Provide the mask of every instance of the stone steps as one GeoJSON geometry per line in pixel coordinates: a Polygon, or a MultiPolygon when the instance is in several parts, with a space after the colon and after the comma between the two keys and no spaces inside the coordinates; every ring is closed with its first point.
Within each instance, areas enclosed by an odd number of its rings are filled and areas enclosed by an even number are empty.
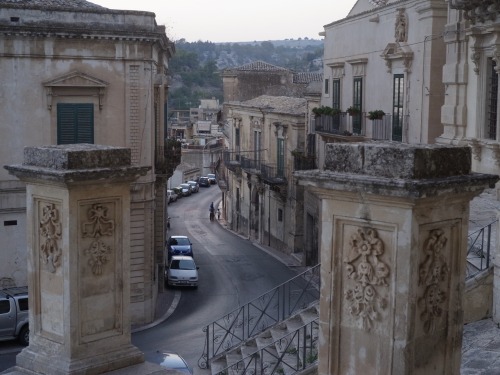
{"type": "Polygon", "coordinates": [[[251,338],[241,345],[212,359],[210,363],[211,375],[238,375],[251,374],[260,375],[272,373],[288,375],[296,374],[298,369],[305,365],[314,364],[317,360],[318,346],[318,337],[319,301],[311,306],[298,312],[284,321],[278,323],[257,335],[251,338]],[[304,342],[307,343],[304,349],[304,342]]]}

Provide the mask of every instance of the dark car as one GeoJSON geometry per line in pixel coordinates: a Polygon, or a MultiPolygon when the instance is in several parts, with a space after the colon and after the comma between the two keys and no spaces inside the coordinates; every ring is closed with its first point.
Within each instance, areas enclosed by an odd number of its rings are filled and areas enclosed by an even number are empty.
{"type": "Polygon", "coordinates": [[[202,177],[200,177],[198,183],[200,187],[210,187],[210,182],[208,178],[209,177],[204,176],[202,177]]]}
{"type": "Polygon", "coordinates": [[[169,264],[172,255],[182,255],[189,256],[193,257],[192,244],[190,240],[187,236],[179,235],[170,236],[167,241],[167,246],[168,258],[169,264]]]}
{"type": "Polygon", "coordinates": [[[162,357],[160,360],[160,366],[169,370],[174,370],[178,372],[187,374],[192,375],[193,373],[191,369],[187,363],[181,356],[173,352],[168,353],[162,353],[162,357]]]}

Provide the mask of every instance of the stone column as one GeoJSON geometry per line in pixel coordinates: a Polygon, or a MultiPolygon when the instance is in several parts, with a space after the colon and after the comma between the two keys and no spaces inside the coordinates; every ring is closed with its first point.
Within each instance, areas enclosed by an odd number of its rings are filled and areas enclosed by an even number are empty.
{"type": "Polygon", "coordinates": [[[300,184],[310,188],[321,200],[321,277],[319,374],[424,375],[455,375],[460,373],[463,318],[462,300],[464,288],[469,208],[469,201],[484,189],[498,181],[498,176],[471,173],[471,153],[468,147],[374,143],[357,144],[328,144],[324,171],[299,172],[300,184]]]}
{"type": "MultiPolygon", "coordinates": [[[[129,258],[130,183],[148,171],[149,167],[131,167],[131,149],[80,144],[42,147],[27,147],[24,152],[24,164],[4,167],[11,173],[27,184],[28,281],[30,308],[30,345],[17,356],[15,373],[58,375],[67,374],[99,374],[132,366],[144,366],[143,354],[131,344],[129,308],[130,303],[129,258]]],[[[139,373],[151,373],[143,369],[139,373]]]]}

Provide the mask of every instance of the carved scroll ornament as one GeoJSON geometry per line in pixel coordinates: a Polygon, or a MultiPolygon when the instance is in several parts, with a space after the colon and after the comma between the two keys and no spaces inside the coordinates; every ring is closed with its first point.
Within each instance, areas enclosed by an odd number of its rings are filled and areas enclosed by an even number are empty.
{"type": "Polygon", "coordinates": [[[84,254],[88,256],[88,263],[94,275],[98,276],[103,274],[105,264],[109,261],[110,257],[109,256],[112,252],[112,247],[106,243],[103,237],[113,237],[115,233],[115,221],[111,218],[108,217],[108,207],[100,203],[92,205],[88,210],[87,214],[90,221],[83,223],[82,236],[93,238],[88,248],[84,250],[84,254]]]}
{"type": "Polygon", "coordinates": [[[62,229],[59,210],[54,203],[50,203],[45,205],[42,209],[42,215],[39,224],[40,234],[44,239],[41,244],[40,250],[40,254],[42,262],[47,265],[48,272],[54,273],[61,264],[62,251],[59,245],[61,239],[62,229]]]}
{"type": "Polygon", "coordinates": [[[437,321],[441,318],[445,311],[443,306],[447,298],[446,291],[442,284],[446,282],[449,273],[449,269],[443,254],[447,241],[444,231],[440,229],[430,230],[429,236],[424,243],[423,251],[425,258],[419,267],[419,286],[423,288],[423,293],[418,301],[418,305],[421,311],[420,318],[423,324],[424,333],[435,333],[437,321]]]}
{"type": "Polygon", "coordinates": [[[368,331],[372,329],[374,322],[380,319],[380,312],[387,307],[387,302],[383,295],[383,291],[388,289],[388,278],[390,274],[390,267],[380,259],[385,252],[384,245],[376,230],[371,228],[366,229],[360,228],[351,237],[349,243],[350,247],[348,256],[344,259],[345,269],[348,278],[354,281],[354,287],[345,290],[344,297],[347,302],[350,314],[360,319],[362,328],[368,331]]]}

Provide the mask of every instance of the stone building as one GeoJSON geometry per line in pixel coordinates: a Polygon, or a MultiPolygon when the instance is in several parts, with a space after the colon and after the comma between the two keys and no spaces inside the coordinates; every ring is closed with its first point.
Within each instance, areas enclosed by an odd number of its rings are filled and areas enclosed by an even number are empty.
{"type": "Polygon", "coordinates": [[[303,97],[308,84],[313,81],[322,81],[322,74],[317,72],[297,72],[261,61],[257,61],[240,66],[226,69],[222,73],[224,102],[235,101],[243,101],[255,98],[261,95],[303,97]]]}
{"type": "MultiPolygon", "coordinates": [[[[327,143],[344,142],[364,142],[374,140],[384,140],[415,144],[431,144],[442,132],[443,128],[440,121],[440,115],[445,96],[445,87],[442,81],[442,69],[445,59],[445,45],[441,36],[446,23],[447,7],[445,2],[436,0],[400,1],[382,0],[378,1],[358,0],[349,13],[347,17],[324,26],[323,82],[319,102],[317,96],[308,95],[308,113],[306,133],[308,152],[317,155],[317,166],[321,168],[325,160],[324,150],[327,143]],[[326,107],[334,111],[328,114],[322,113],[314,114],[315,108],[326,107]],[[380,117],[376,116],[377,110],[381,113],[380,117]]],[[[319,207],[320,203],[317,197],[307,191],[304,194],[305,236],[304,247],[307,259],[318,259],[319,207]]]]}
{"type": "MultiPolygon", "coordinates": [[[[168,62],[174,51],[174,45],[166,36],[165,27],[157,25],[154,13],[139,11],[111,10],[83,0],[32,0],[20,2],[0,0],[0,113],[2,118],[0,129],[3,136],[0,141],[0,159],[3,165],[12,164],[22,159],[24,146],[89,143],[131,148],[133,166],[151,166],[151,171],[131,185],[130,264],[131,317],[134,323],[148,322],[153,319],[158,288],[163,285],[161,268],[163,264],[165,179],[163,174],[164,106],[166,100],[168,62]]],[[[0,170],[0,217],[3,224],[0,228],[1,249],[0,280],[20,285],[26,284],[26,227],[25,186],[7,174],[6,170],[0,170]]]]}
{"type": "Polygon", "coordinates": [[[305,119],[306,99],[264,95],[253,99],[241,102],[229,102],[224,104],[228,117],[227,131],[229,148],[224,154],[224,164],[227,169],[227,174],[224,178],[227,185],[226,199],[227,219],[230,228],[272,247],[289,253],[302,252],[302,189],[297,189],[292,174],[297,167],[294,163],[294,155],[304,149],[305,119]]]}

